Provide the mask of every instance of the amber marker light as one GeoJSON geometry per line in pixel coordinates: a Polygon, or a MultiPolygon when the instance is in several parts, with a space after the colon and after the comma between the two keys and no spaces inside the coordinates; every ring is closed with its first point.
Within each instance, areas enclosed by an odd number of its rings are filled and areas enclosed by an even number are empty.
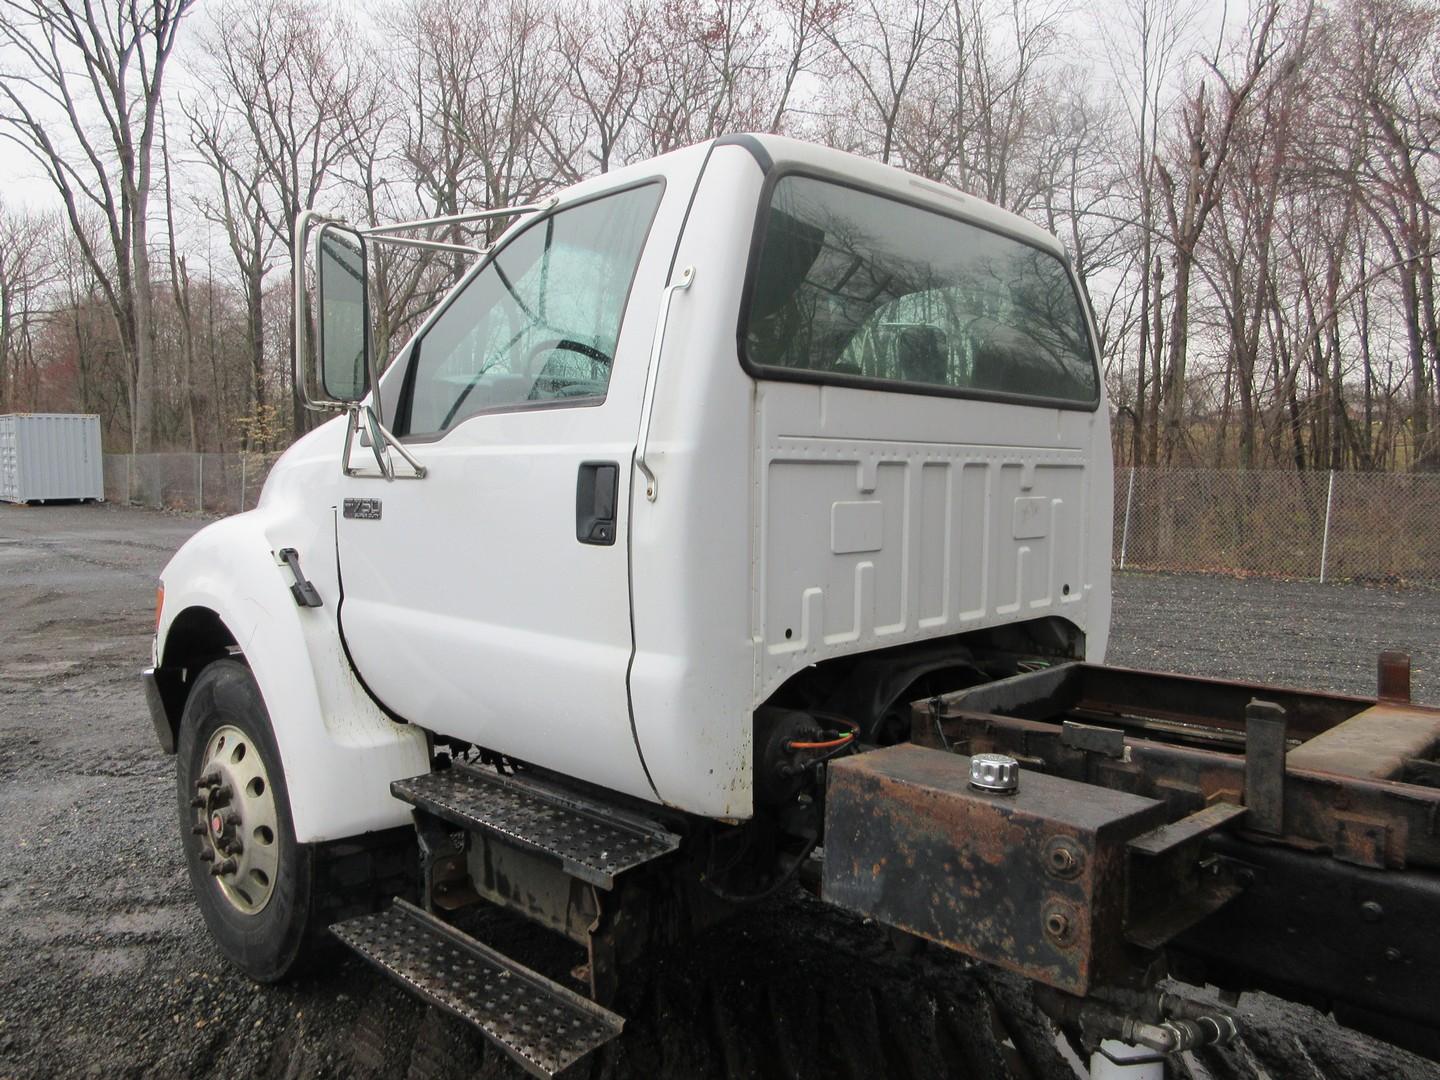
{"type": "Polygon", "coordinates": [[[158,633],[159,628],[164,599],[164,587],[163,582],[158,582],[156,590],[155,609],[155,628],[158,633]]]}

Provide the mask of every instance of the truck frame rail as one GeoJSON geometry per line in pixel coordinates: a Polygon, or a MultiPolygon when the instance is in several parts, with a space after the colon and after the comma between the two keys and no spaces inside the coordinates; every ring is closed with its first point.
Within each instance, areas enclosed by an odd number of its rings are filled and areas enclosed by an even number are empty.
{"type": "MultiPolygon", "coordinates": [[[[1440,1057],[1440,944],[1433,931],[1440,911],[1440,710],[1409,702],[1409,657],[1384,652],[1374,699],[1078,663],[1061,663],[912,704],[912,745],[962,755],[997,753],[1012,756],[1035,787],[1067,782],[1063,792],[1049,792],[1053,813],[1004,813],[1005,849],[1021,880],[1003,884],[1017,902],[986,917],[1010,922],[988,936],[1012,955],[1046,939],[1062,955],[1089,949],[1084,969],[1070,965],[1071,978],[1039,980],[1073,995],[1152,982],[1157,956],[1170,976],[1232,990],[1266,989],[1333,1011],[1340,1021],[1432,1057],[1440,1057]],[[1159,826],[1106,839],[1105,828],[1078,831],[1066,824],[1102,812],[1119,791],[1154,806],[1159,826]],[[1091,859],[1115,870],[1084,895],[1081,912],[1071,886],[1091,859]],[[1075,926],[1120,927],[1120,933],[1076,935],[1075,926]],[[1054,914],[1063,909],[1070,941],[1062,941],[1054,914]],[[1034,870],[1017,854],[1034,849],[1034,870]]],[[[986,892],[983,852],[970,876],[978,891],[953,893],[981,905],[997,899],[986,892]]],[[[945,944],[1007,967],[1007,956],[977,947],[974,934],[945,944]]],[[[845,857],[842,836],[827,837],[827,858],[845,857]]],[[[956,796],[962,803],[997,797],[972,790],[956,796]]],[[[1127,821],[1137,816],[1139,803],[1125,806],[1127,821]]]]}

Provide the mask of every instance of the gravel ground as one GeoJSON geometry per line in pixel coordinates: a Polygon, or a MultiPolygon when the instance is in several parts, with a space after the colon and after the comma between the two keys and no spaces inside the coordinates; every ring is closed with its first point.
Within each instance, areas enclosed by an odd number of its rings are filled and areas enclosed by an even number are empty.
{"type": "MultiPolygon", "coordinates": [[[[356,960],[336,954],[318,973],[281,987],[258,987],[228,969],[213,952],[188,892],[173,821],[173,763],[155,744],[135,674],[148,655],[155,578],[171,552],[204,522],[149,512],[98,506],[14,507],[0,504],[0,921],[0,1078],[67,1076],[455,1077],[512,1075],[511,1069],[462,1026],[417,1003],[356,960]]],[[[706,936],[686,953],[659,957],[644,984],[623,993],[617,1010],[629,1018],[625,1040],[601,1059],[598,1072],[613,1077],[777,1076],[1072,1077],[1076,1075],[1013,983],[945,956],[914,962],[897,957],[877,932],[803,898],[766,905],[706,936]]],[[[1111,662],[1360,692],[1373,688],[1375,650],[1386,645],[1413,651],[1417,699],[1440,700],[1440,594],[1180,576],[1119,575],[1111,662]]],[[[1440,1077],[1440,1068],[1337,1028],[1303,1008],[1247,994],[1252,1034],[1235,1050],[1185,1060],[1174,1073],[1182,1077],[1440,1077]]],[[[520,940],[522,958],[562,971],[570,960],[500,916],[481,921],[481,936],[520,940]]]]}
{"type": "Polygon", "coordinates": [[[1107,662],[1120,665],[1366,695],[1375,694],[1377,652],[1397,648],[1412,655],[1412,697],[1420,703],[1440,703],[1440,592],[1184,574],[1124,573],[1115,575],[1112,635],[1107,662]]]}

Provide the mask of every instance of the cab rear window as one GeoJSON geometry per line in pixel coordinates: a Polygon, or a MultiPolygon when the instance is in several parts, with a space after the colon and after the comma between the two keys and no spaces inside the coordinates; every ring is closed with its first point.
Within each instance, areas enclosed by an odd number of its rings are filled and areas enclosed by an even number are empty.
{"type": "Polygon", "coordinates": [[[762,235],[742,339],[754,374],[953,395],[1028,399],[1060,407],[1089,408],[1098,403],[1098,378],[1082,302],[1065,264],[1055,255],[1011,237],[880,195],[801,175],[785,175],[775,184],[762,235]]]}

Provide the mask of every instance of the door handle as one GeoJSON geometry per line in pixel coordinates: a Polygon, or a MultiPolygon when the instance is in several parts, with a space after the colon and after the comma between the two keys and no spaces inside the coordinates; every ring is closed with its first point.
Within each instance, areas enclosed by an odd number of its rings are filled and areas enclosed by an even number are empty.
{"type": "Polygon", "coordinates": [[[614,544],[616,539],[619,465],[615,462],[585,462],[580,465],[576,493],[576,538],[581,543],[606,546],[614,544]]]}
{"type": "Polygon", "coordinates": [[[641,426],[638,439],[635,463],[646,479],[646,497],[651,501],[655,500],[657,493],[657,481],[647,457],[652,408],[660,361],[669,314],[675,293],[690,286],[695,278],[694,266],[686,266],[677,281],[669,285],[664,292],[659,320],[654,338],[642,404],[641,426]]]}

